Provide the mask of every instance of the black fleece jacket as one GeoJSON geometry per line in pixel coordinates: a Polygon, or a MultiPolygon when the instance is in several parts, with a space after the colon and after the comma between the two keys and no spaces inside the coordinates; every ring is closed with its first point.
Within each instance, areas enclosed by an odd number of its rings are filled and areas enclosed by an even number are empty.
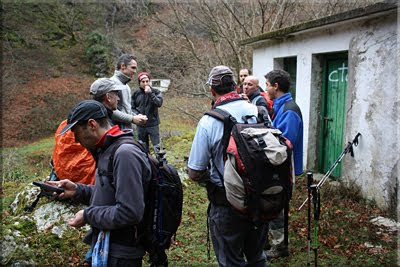
{"type": "Polygon", "coordinates": [[[142,114],[147,116],[148,120],[146,124],[140,127],[149,127],[159,125],[160,121],[158,112],[158,108],[162,106],[163,101],[162,92],[156,89],[151,88],[152,92],[147,94],[146,94],[142,88],[138,88],[140,89],[133,92],[131,105],[132,107],[132,112],[135,114],[142,114]]]}

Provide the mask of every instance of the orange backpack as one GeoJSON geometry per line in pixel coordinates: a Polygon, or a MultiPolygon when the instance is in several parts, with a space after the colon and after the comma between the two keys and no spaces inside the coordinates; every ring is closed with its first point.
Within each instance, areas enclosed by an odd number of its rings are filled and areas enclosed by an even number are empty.
{"type": "Polygon", "coordinates": [[[64,127],[68,123],[65,119],[59,126],[55,134],[55,145],[52,158],[53,166],[59,180],[68,179],[76,183],[91,184],[95,184],[95,170],[96,168],[95,161],[91,153],[79,144],[75,142],[75,138],[73,132],[69,130],[64,134],[58,137],[58,134],[64,127]]]}

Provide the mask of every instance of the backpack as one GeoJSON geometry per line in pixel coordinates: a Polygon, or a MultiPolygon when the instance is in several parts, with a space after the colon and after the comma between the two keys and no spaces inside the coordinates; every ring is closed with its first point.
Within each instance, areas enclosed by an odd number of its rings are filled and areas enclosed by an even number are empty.
{"type": "Polygon", "coordinates": [[[292,176],[292,146],[289,140],[283,137],[280,130],[273,128],[266,109],[263,107],[258,107],[259,115],[258,113],[257,123],[251,124],[247,123],[248,118],[244,118],[246,123],[237,123],[236,119],[227,112],[221,109],[216,108],[206,114],[224,122],[224,132],[221,142],[223,148],[225,165],[224,170],[224,174],[220,176],[225,189],[227,199],[231,206],[242,213],[246,214],[255,222],[266,222],[277,217],[283,208],[287,208],[290,197],[291,199],[292,176]]]}
{"type": "Polygon", "coordinates": [[[79,143],[75,142],[75,137],[73,131],[67,131],[65,134],[58,136],[58,133],[64,128],[67,123],[67,120],[63,120],[54,135],[55,144],[51,161],[53,169],[51,175],[51,179],[56,180],[70,179],[72,181],[76,183],[89,184],[94,184],[95,180],[95,174],[96,166],[95,161],[91,153],[79,143]],[[55,174],[58,177],[54,177],[55,174]]]}
{"type": "Polygon", "coordinates": [[[181,222],[182,215],[183,193],[181,180],[177,171],[172,165],[168,163],[164,157],[165,153],[161,152],[158,153],[157,159],[150,155],[144,147],[132,138],[121,138],[117,140],[110,157],[108,167],[108,177],[110,180],[110,184],[112,184],[113,178],[112,174],[113,170],[113,159],[116,151],[121,145],[126,143],[133,144],[140,148],[146,155],[150,164],[152,173],[145,199],[145,209],[142,221],[138,227],[138,242],[142,245],[149,254],[152,266],[158,266],[162,265],[167,266],[167,256],[164,251],[169,248],[171,243],[171,239],[176,236],[177,230],[181,222]]]}

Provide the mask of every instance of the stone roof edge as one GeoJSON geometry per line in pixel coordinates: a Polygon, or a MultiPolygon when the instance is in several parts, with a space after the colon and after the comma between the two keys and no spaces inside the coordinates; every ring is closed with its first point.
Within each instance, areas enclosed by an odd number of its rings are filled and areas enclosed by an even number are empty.
{"type": "Polygon", "coordinates": [[[339,22],[358,18],[377,13],[388,11],[394,9],[398,7],[397,1],[385,1],[387,2],[382,2],[372,5],[347,11],[342,13],[340,13],[317,19],[305,22],[299,24],[269,32],[261,34],[257,36],[245,39],[240,41],[240,45],[250,45],[262,41],[270,39],[274,39],[287,37],[289,34],[294,33],[335,23],[339,22]]]}

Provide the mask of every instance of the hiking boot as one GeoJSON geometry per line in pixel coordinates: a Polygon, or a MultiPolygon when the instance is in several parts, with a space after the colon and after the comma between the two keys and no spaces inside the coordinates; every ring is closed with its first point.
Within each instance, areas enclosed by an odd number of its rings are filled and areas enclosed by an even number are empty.
{"type": "Polygon", "coordinates": [[[282,247],[272,246],[271,249],[270,249],[266,251],[267,259],[277,258],[281,257],[285,257],[289,256],[289,252],[288,247],[282,247]]]}

